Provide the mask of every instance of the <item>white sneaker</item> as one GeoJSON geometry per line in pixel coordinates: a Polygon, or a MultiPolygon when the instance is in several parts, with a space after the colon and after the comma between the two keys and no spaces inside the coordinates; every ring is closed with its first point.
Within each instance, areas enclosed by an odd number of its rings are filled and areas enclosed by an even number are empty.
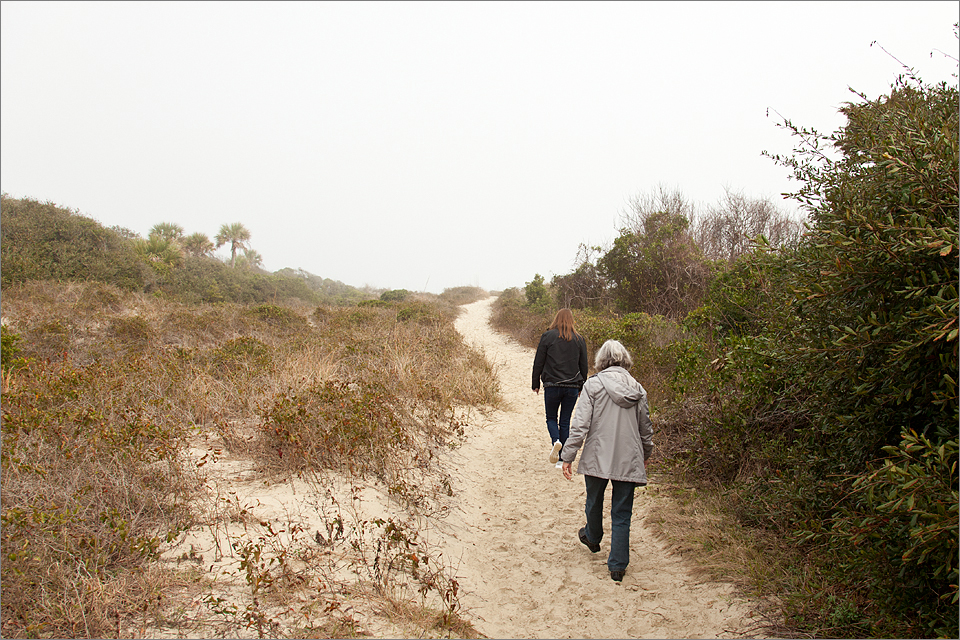
{"type": "Polygon", "coordinates": [[[562,469],[563,463],[564,462],[558,461],[556,464],[556,468],[558,469],[562,469]]]}
{"type": "Polygon", "coordinates": [[[558,441],[556,441],[553,446],[552,450],[549,457],[549,461],[552,463],[557,463],[559,459],[559,454],[562,448],[562,444],[558,441]]]}

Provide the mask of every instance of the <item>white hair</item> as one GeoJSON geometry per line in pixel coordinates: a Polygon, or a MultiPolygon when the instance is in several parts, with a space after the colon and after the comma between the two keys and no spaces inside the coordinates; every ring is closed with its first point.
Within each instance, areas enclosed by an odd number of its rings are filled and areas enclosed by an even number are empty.
{"type": "Polygon", "coordinates": [[[630,355],[626,348],[618,341],[614,340],[608,340],[600,347],[595,356],[595,367],[598,372],[612,366],[619,366],[625,369],[630,369],[633,363],[630,355]]]}

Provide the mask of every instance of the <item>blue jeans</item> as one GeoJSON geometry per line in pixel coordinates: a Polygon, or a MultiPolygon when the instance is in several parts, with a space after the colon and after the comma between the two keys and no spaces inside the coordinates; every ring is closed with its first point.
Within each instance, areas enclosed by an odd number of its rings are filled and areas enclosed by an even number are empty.
{"type": "Polygon", "coordinates": [[[571,417],[579,395],[579,389],[574,387],[559,387],[545,386],[543,390],[547,426],[552,443],[558,441],[564,444],[568,436],[571,417]]]}
{"type": "MultiPolygon", "coordinates": [[[[629,563],[629,541],[634,495],[635,483],[612,480],[611,522],[611,548],[607,564],[610,571],[624,571],[629,563]]],[[[586,536],[592,542],[600,543],[603,536],[602,522],[604,494],[609,479],[584,475],[586,490],[585,512],[587,521],[586,526],[586,536]]]]}

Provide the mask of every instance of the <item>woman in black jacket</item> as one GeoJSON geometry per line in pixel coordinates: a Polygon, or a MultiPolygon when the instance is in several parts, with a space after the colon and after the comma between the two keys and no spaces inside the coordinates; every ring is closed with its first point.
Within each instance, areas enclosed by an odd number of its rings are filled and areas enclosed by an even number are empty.
{"type": "Polygon", "coordinates": [[[585,339],[576,332],[572,313],[569,308],[559,309],[548,331],[541,336],[534,361],[532,376],[532,390],[539,394],[542,379],[544,390],[544,400],[547,426],[553,447],[548,460],[560,468],[559,453],[568,436],[571,417],[581,388],[588,376],[588,359],[585,339]]]}

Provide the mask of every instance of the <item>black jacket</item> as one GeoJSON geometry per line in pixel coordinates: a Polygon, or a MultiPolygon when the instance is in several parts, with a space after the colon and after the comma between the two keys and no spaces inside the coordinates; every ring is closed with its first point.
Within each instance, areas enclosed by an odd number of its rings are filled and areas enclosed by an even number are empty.
{"type": "Polygon", "coordinates": [[[545,387],[558,386],[581,387],[588,376],[588,365],[587,348],[584,338],[575,332],[572,340],[567,341],[560,337],[558,329],[552,329],[542,334],[535,358],[532,373],[532,390],[540,389],[541,378],[545,387]]]}

